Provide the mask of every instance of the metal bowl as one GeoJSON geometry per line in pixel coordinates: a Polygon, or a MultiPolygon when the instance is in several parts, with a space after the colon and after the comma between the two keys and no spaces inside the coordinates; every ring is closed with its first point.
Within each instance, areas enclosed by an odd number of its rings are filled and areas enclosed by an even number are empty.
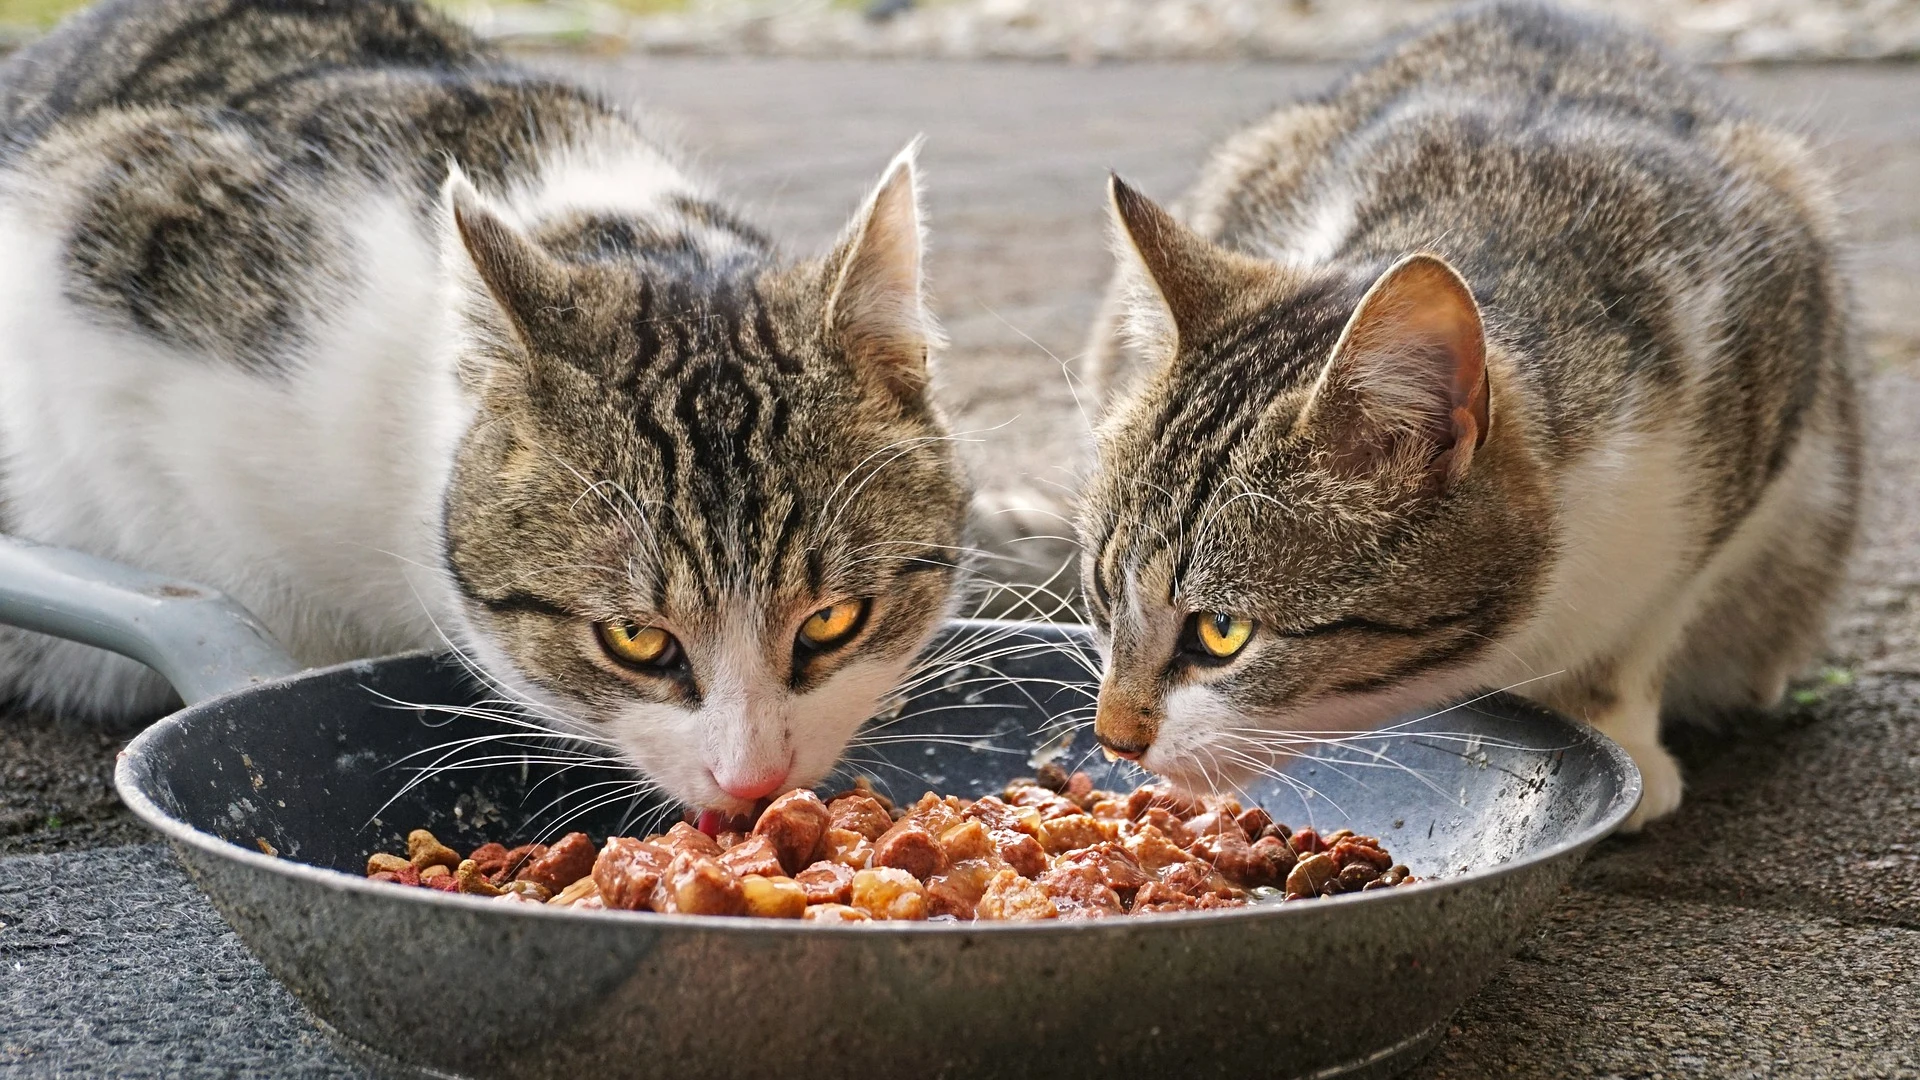
{"type": "MultiPolygon", "coordinates": [[[[348,1046],[388,1074],[555,1077],[946,1076],[1383,1076],[1408,1066],[1432,1045],[1450,1013],[1488,979],[1554,897],[1584,852],[1622,822],[1640,796],[1639,776],[1623,751],[1588,727],[1496,694],[1391,725],[1391,735],[1297,761],[1248,792],[1286,823],[1375,834],[1427,883],[1367,893],[1219,911],[1069,923],[836,925],[539,908],[368,882],[360,875],[371,851],[401,849],[406,831],[425,826],[456,846],[524,838],[553,828],[561,811],[591,802],[609,773],[507,761],[417,775],[418,751],[506,731],[497,721],[459,712],[479,695],[461,670],[441,656],[410,655],[278,677],[194,704],[147,729],[122,754],[115,781],[127,805],[161,832],[246,945],[348,1046]]],[[[1085,628],[957,622],[939,645],[957,657],[990,655],[917,696],[858,757],[878,787],[905,798],[926,789],[981,795],[1024,773],[1046,720],[1085,699],[1088,648],[1085,628]]],[[[65,587],[20,570],[20,550],[0,559],[0,619],[111,646],[106,636],[49,616],[65,587]]],[[[155,667],[211,671],[232,627],[184,641],[131,630],[119,610],[83,621],[146,642],[155,667]]],[[[567,825],[601,836],[649,809],[617,799],[567,825]]],[[[97,579],[104,564],[63,555],[63,573],[97,579]]]]}

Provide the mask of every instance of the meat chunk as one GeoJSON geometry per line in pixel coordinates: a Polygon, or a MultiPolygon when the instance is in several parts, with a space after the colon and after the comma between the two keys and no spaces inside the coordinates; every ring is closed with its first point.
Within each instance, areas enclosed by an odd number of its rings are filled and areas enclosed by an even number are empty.
{"type": "Polygon", "coordinates": [[[1271,847],[1257,852],[1236,827],[1233,832],[1205,836],[1196,841],[1190,850],[1200,860],[1212,866],[1234,883],[1244,888],[1278,886],[1284,879],[1284,873],[1270,856],[1271,847]]]}
{"type": "Polygon", "coordinates": [[[1107,837],[1097,821],[1089,815],[1077,811],[1071,814],[1045,820],[1041,823],[1041,840],[1044,850],[1049,854],[1057,855],[1071,850],[1105,841],[1107,837]]]}
{"type": "Polygon", "coordinates": [[[965,860],[983,858],[994,854],[994,846],[984,826],[977,821],[967,820],[950,826],[939,835],[939,843],[948,862],[953,863],[965,860]]]}
{"type": "Polygon", "coordinates": [[[854,876],[851,889],[851,905],[878,920],[924,920],[928,914],[924,889],[919,879],[904,870],[888,867],[859,870],[854,876]]]}
{"type": "Polygon", "coordinates": [[[779,797],[762,814],[753,829],[754,835],[764,836],[772,842],[780,862],[789,874],[795,874],[817,859],[816,851],[827,828],[830,816],[827,806],[810,790],[797,789],[779,797]]]}
{"type": "Polygon", "coordinates": [[[964,920],[974,920],[976,906],[992,880],[1000,871],[1010,869],[998,858],[979,858],[955,862],[945,873],[928,880],[926,889],[929,915],[951,915],[964,920]]]}
{"type": "Polygon", "coordinates": [[[1011,806],[1030,808],[1038,812],[1042,820],[1083,812],[1080,807],[1069,799],[1039,786],[1015,784],[1005,789],[1002,798],[1011,806]]]}
{"type": "Polygon", "coordinates": [[[785,877],[785,871],[771,840],[764,836],[747,837],[718,855],[719,862],[737,877],[756,875],[764,877],[785,877]]]}
{"type": "Polygon", "coordinates": [[[1169,785],[1143,785],[1128,796],[1128,815],[1138,820],[1148,808],[1165,809],[1173,815],[1183,819],[1202,812],[1204,808],[1198,799],[1182,789],[1169,785]]]}
{"type": "Polygon", "coordinates": [[[1193,857],[1156,828],[1149,825],[1141,828],[1123,842],[1123,847],[1141,868],[1151,874],[1158,874],[1169,866],[1192,861],[1193,857]]]}
{"type": "Polygon", "coordinates": [[[864,911],[847,905],[835,903],[814,904],[806,908],[803,917],[805,921],[829,923],[865,923],[871,921],[871,917],[864,911]]]}
{"type": "Polygon", "coordinates": [[[1358,863],[1369,865],[1377,872],[1384,872],[1392,866],[1392,858],[1380,846],[1375,838],[1363,836],[1350,836],[1334,841],[1328,852],[1342,868],[1358,863]]]}
{"type": "Polygon", "coordinates": [[[1115,891],[1123,900],[1131,898],[1134,893],[1153,879],[1124,847],[1112,842],[1104,842],[1058,857],[1054,863],[1054,868],[1083,867],[1096,871],[1104,884],[1115,891]]]}
{"type": "Polygon", "coordinates": [[[908,817],[888,829],[874,844],[871,860],[871,866],[899,869],[923,881],[944,869],[947,861],[944,851],[932,834],[908,817]]]}
{"type": "Polygon", "coordinates": [[[739,881],[714,857],[683,852],[676,855],[655,889],[651,901],[651,909],[662,914],[737,915],[745,913],[745,900],[739,881]]]}
{"type": "Polygon", "coordinates": [[[809,904],[847,903],[851,896],[851,884],[856,870],[845,865],[825,860],[821,860],[796,875],[795,880],[802,888],[809,904]]]}
{"type": "Polygon", "coordinates": [[[521,879],[532,881],[548,889],[549,893],[557,893],[576,881],[592,873],[598,851],[585,833],[575,832],[568,834],[523,868],[517,876],[521,879]]]}
{"type": "Polygon", "coordinates": [[[611,837],[603,847],[593,866],[592,878],[606,907],[621,910],[643,910],[650,907],[654,891],[673,860],[673,853],[664,847],[629,837],[611,837]]]}
{"type": "Polygon", "coordinates": [[[1088,864],[1058,864],[1038,877],[1035,883],[1054,905],[1062,919],[1097,918],[1125,914],[1120,895],[1105,882],[1099,869],[1088,864]]]}
{"type": "Polygon", "coordinates": [[[941,797],[929,792],[907,809],[903,819],[913,821],[937,837],[963,820],[962,812],[964,808],[963,802],[954,796],[941,797]]]}
{"type": "Polygon", "coordinates": [[[856,870],[865,868],[871,865],[873,846],[867,838],[857,832],[830,827],[824,833],[819,849],[820,856],[826,860],[842,864],[856,870]]]}
{"type": "Polygon", "coordinates": [[[895,824],[886,807],[869,795],[855,793],[841,796],[829,804],[829,827],[858,833],[870,841],[876,840],[895,824]]]}
{"type": "Polygon", "coordinates": [[[712,856],[721,855],[722,849],[714,838],[685,822],[674,824],[656,843],[677,854],[682,853],[712,856]]]}
{"type": "Polygon", "coordinates": [[[997,871],[989,881],[975,909],[976,918],[982,920],[1021,921],[1059,918],[1059,910],[1039,885],[1009,868],[997,871]]]}
{"type": "Polygon", "coordinates": [[[746,914],[758,917],[796,919],[802,918],[808,906],[807,894],[802,886],[793,879],[782,876],[766,876],[751,874],[740,877],[740,885],[746,914]]]}

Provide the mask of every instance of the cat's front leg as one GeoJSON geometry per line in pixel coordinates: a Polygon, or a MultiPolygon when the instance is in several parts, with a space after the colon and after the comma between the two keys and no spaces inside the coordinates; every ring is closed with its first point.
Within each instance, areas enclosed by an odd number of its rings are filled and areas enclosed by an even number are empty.
{"type": "Polygon", "coordinates": [[[1620,692],[1611,704],[1589,716],[1590,724],[1624,748],[1642,773],[1643,791],[1641,801],[1622,827],[1622,832],[1637,833],[1650,822],[1671,815],[1679,806],[1682,798],[1683,782],[1678,763],[1660,741],[1660,701],[1657,692],[1620,692]]]}

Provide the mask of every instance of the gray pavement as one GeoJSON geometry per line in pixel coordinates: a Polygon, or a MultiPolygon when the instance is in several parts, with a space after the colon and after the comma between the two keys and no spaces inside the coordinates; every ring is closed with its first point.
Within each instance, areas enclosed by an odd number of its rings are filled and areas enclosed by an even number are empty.
{"type": "MultiPolygon", "coordinates": [[[[1501,975],[1457,1015],[1447,1039],[1413,1075],[1424,1077],[1920,1076],[1920,601],[1920,188],[1920,70],[1905,67],[1781,68],[1729,76],[1755,107],[1793,120],[1826,146],[1843,179],[1851,208],[1877,434],[1872,517],[1825,671],[1813,672],[1784,711],[1674,736],[1689,777],[1688,801],[1676,818],[1599,848],[1561,904],[1501,975]]],[[[1106,273],[1100,199],[1102,171],[1114,166],[1156,196],[1177,194],[1208,145],[1289,95],[1321,84],[1328,69],[1271,65],[1147,65],[1083,68],[1056,65],[584,59],[553,55],[534,59],[654,104],[718,179],[801,251],[824,244],[891,153],[924,131],[935,252],[929,267],[954,344],[939,379],[961,428],[981,431],[974,464],[982,483],[1071,484],[1084,430],[1069,375],[1106,273]]],[[[114,742],[31,717],[0,717],[0,855],[137,842],[141,834],[101,787],[114,742]]],[[[22,891],[1,890],[0,980],[24,947],[17,928],[80,918],[66,909],[37,905],[28,920],[22,891]]],[[[276,1040],[289,1070],[319,1066],[304,1036],[277,1033],[276,1040]]],[[[0,884],[43,872],[44,860],[0,860],[0,884]]]]}

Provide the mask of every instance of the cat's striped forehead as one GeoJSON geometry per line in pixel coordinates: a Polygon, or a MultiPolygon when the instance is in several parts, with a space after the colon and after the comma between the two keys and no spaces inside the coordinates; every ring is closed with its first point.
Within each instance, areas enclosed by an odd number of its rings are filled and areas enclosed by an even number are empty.
{"type": "Polygon", "coordinates": [[[1193,345],[1144,379],[1101,426],[1101,468],[1085,500],[1090,582],[1096,595],[1116,592],[1129,567],[1164,561],[1172,589],[1188,578],[1196,561],[1219,549],[1238,547],[1235,528],[1245,528],[1247,501],[1271,509],[1280,492],[1271,489],[1300,467],[1290,432],[1365,285],[1356,278],[1338,277],[1304,282],[1296,292],[1224,329],[1211,340],[1193,345]]]}
{"type": "MultiPolygon", "coordinates": [[[[601,568],[566,585],[581,594],[569,608],[616,603],[664,612],[712,613],[741,598],[777,608],[811,603],[824,596],[878,592],[899,574],[949,567],[958,541],[964,500],[948,443],[930,407],[880,398],[820,339],[818,298],[753,257],[651,248],[642,258],[576,265],[573,314],[534,326],[532,374],[492,404],[507,421],[496,428],[502,446],[473,448],[475,457],[503,459],[485,483],[455,486],[450,516],[464,524],[463,537],[491,536],[493,556],[525,570],[544,563],[601,568]]],[[[580,244],[608,242],[607,232],[577,234],[580,244]]],[[[474,595],[499,595],[477,580],[474,595]]],[[[499,578],[502,568],[489,565],[480,574],[499,578]]]]}

